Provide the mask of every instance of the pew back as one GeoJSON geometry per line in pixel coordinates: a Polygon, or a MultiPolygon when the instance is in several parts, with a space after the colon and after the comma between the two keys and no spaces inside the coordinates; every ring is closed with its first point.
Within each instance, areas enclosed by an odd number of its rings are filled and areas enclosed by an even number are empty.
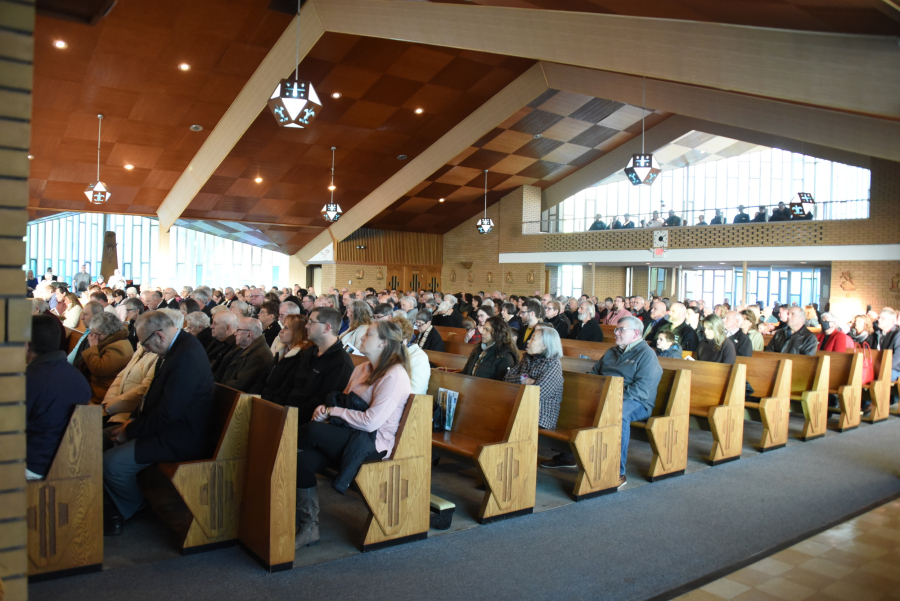
{"type": "MultiPolygon", "coordinates": [[[[692,372],[691,381],[691,397],[690,402],[692,413],[699,415],[707,414],[703,409],[723,404],[733,384],[732,380],[733,366],[724,364],[699,361],[691,361],[660,357],[659,362],[664,370],[673,370],[684,369],[692,372]]],[[[745,373],[746,368],[741,366],[740,373],[745,373]]],[[[740,391],[743,397],[744,390],[743,385],[740,391]]],[[[741,376],[742,383],[745,378],[741,376]]]]}
{"type": "Polygon", "coordinates": [[[455,370],[463,370],[468,359],[466,356],[446,352],[430,351],[426,351],[430,363],[437,367],[455,370]]]}
{"type": "Polygon", "coordinates": [[[826,355],[809,356],[792,354],[787,355],[762,351],[754,351],[752,356],[772,359],[789,357],[792,362],[791,399],[801,404],[805,420],[804,428],[801,437],[805,440],[810,440],[824,435],[827,425],[828,390],[830,375],[830,357],[826,355]]]}

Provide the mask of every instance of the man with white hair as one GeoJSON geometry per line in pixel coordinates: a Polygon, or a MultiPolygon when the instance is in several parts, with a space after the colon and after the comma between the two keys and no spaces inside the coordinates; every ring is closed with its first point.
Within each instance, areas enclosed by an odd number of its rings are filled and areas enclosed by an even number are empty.
{"type": "Polygon", "coordinates": [[[243,392],[253,393],[258,382],[272,360],[273,356],[263,336],[263,327],[259,320],[252,318],[241,318],[239,322],[239,326],[235,333],[236,347],[225,358],[214,376],[216,382],[243,392]]]}
{"type": "MultiPolygon", "coordinates": [[[[900,326],[896,325],[898,320],[896,311],[889,307],[883,308],[878,317],[878,328],[876,342],[872,350],[892,350],[893,354],[891,382],[896,382],[900,377],[900,326]]],[[[892,387],[892,400],[896,393],[896,387],[892,387]]]]}
{"type": "Polygon", "coordinates": [[[463,326],[462,319],[463,321],[462,315],[457,306],[458,302],[457,298],[451,294],[444,295],[444,301],[451,303],[451,310],[446,323],[446,327],[462,328],[463,326]]]}
{"type": "Polygon", "coordinates": [[[210,327],[213,336],[213,340],[209,344],[206,349],[207,356],[213,373],[217,373],[222,361],[236,346],[235,333],[238,328],[239,318],[232,312],[227,310],[225,311],[217,312],[213,317],[210,327]]]}
{"type": "Polygon", "coordinates": [[[224,290],[224,294],[225,300],[224,305],[228,308],[230,308],[231,304],[236,298],[234,289],[230,287],[226,287],[224,290]]]}
{"type": "Polygon", "coordinates": [[[166,307],[160,307],[163,299],[162,294],[155,290],[145,290],[140,293],[140,297],[145,306],[150,310],[156,310],[159,308],[168,308],[166,307]]]}
{"type": "Polygon", "coordinates": [[[192,292],[191,297],[197,302],[201,309],[201,311],[211,318],[211,310],[215,305],[215,303],[211,302],[208,290],[203,287],[199,287],[192,292]]]}
{"type": "Polygon", "coordinates": [[[748,357],[752,357],[753,350],[751,341],[748,335],[743,332],[741,326],[743,319],[739,312],[731,310],[726,312],[724,323],[727,338],[731,340],[735,347],[737,356],[748,357]]]}
{"type": "Polygon", "coordinates": [[[774,336],[766,346],[764,351],[791,354],[798,354],[814,356],[818,348],[818,341],[813,333],[808,330],[805,324],[806,318],[804,310],[799,307],[791,307],[788,313],[787,326],[776,330],[774,336]]]}
{"type": "Polygon", "coordinates": [[[235,300],[230,307],[230,311],[238,317],[250,317],[250,305],[243,301],[235,300]]]}
{"type": "Polygon", "coordinates": [[[162,295],[163,299],[158,308],[178,308],[178,301],[177,292],[174,288],[168,287],[162,290],[162,295]]]}
{"type": "Polygon", "coordinates": [[[400,309],[406,313],[407,317],[411,324],[415,323],[418,311],[418,304],[416,298],[410,294],[400,299],[400,309]]]}
{"type": "MultiPolygon", "coordinates": [[[[626,472],[627,453],[630,436],[630,422],[635,421],[643,421],[649,418],[655,404],[658,387],[663,371],[659,364],[655,351],[643,341],[643,322],[632,316],[619,319],[614,332],[616,346],[609,349],[590,371],[593,375],[614,376],[623,378],[623,398],[620,470],[619,489],[627,483],[626,472]]],[[[574,456],[570,453],[561,453],[549,461],[540,464],[544,468],[575,467],[574,456]]]]}

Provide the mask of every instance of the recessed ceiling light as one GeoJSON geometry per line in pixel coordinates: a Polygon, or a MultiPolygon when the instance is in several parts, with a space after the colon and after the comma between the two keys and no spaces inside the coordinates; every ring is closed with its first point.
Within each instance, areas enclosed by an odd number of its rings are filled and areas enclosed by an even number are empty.
{"type": "Polygon", "coordinates": [[[403,154],[402,154],[398,156],[397,159],[402,161],[407,159],[408,158],[407,155],[403,154]]]}
{"type": "Polygon", "coordinates": [[[335,92],[331,94],[332,98],[337,99],[341,97],[341,93],[339,92],[335,92]]]}
{"type": "Polygon", "coordinates": [[[178,69],[183,71],[187,71],[191,69],[190,65],[186,63],[182,63],[178,65],[178,69]]]}
{"type": "Polygon", "coordinates": [[[805,264],[808,262],[802,261],[801,260],[800,264],[805,264]]]}
{"type": "Polygon", "coordinates": [[[200,125],[196,124],[195,125],[191,125],[189,129],[192,131],[197,132],[204,130],[202,129],[204,128],[200,125]]]}
{"type": "Polygon", "coordinates": [[[27,157],[29,160],[33,160],[34,159],[34,155],[30,154],[28,154],[27,157]]]}
{"type": "Polygon", "coordinates": [[[336,190],[336,186],[333,185],[329,185],[328,188],[329,191],[333,191],[336,190]]]}
{"type": "Polygon", "coordinates": [[[535,139],[539,139],[542,138],[542,134],[534,134],[533,138],[535,139]]]}
{"type": "Polygon", "coordinates": [[[260,177],[256,177],[254,181],[257,183],[260,183],[264,180],[260,177]]]}
{"type": "Polygon", "coordinates": [[[725,263],[723,262],[718,263],[721,265],[725,265],[725,263]]]}
{"type": "Polygon", "coordinates": [[[424,112],[422,108],[417,108],[416,110],[415,108],[415,113],[418,114],[422,114],[424,112]]]}
{"type": "Polygon", "coordinates": [[[443,203],[445,200],[444,198],[440,198],[439,201],[439,202],[443,203]]]}
{"type": "Polygon", "coordinates": [[[68,45],[65,41],[61,40],[57,40],[53,42],[54,47],[58,49],[65,49],[69,46],[68,45]]]}
{"type": "Polygon", "coordinates": [[[123,167],[127,170],[131,170],[135,167],[134,166],[130,164],[127,164],[123,167]]]}

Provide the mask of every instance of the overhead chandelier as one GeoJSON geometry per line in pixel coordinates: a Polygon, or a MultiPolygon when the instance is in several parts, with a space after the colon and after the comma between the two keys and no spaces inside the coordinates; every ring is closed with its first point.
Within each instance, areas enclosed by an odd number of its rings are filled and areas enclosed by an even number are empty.
{"type": "Polygon", "coordinates": [[[626,167],[624,171],[630,182],[634,185],[652,185],[655,180],[661,172],[659,165],[652,153],[645,153],[644,145],[645,129],[645,86],[646,80],[644,77],[644,86],[642,92],[642,133],[641,138],[642,146],[642,150],[640,154],[634,154],[626,167]]]}
{"type": "Polygon", "coordinates": [[[276,87],[267,104],[279,126],[293,128],[305,128],[309,126],[321,110],[322,104],[311,82],[299,79],[300,13],[302,0],[298,0],[297,18],[296,55],[296,66],[294,76],[282,80],[276,87]]]}
{"type": "Polygon", "coordinates": [[[103,114],[98,114],[98,136],[97,159],[97,180],[86,188],[84,192],[88,200],[94,204],[103,204],[107,202],[111,196],[105,183],[100,180],[100,146],[103,114]]]}
{"type": "Polygon", "coordinates": [[[321,211],[326,221],[331,222],[335,222],[340,218],[342,211],[339,205],[334,202],[334,191],[336,188],[334,184],[334,178],[335,156],[336,147],[331,147],[332,153],[331,182],[329,189],[331,196],[330,202],[325,205],[321,211]]]}
{"type": "Polygon", "coordinates": [[[487,191],[487,182],[488,170],[485,170],[485,183],[484,190],[485,188],[484,199],[484,217],[477,222],[477,229],[479,233],[484,234],[490,233],[494,226],[492,220],[488,218],[486,213],[487,191]]]}

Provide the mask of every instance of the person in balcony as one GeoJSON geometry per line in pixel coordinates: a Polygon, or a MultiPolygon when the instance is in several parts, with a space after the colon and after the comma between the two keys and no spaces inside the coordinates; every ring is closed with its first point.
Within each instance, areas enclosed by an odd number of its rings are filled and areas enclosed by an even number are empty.
{"type": "Polygon", "coordinates": [[[622,222],[622,229],[627,229],[631,228],[632,229],[635,227],[635,223],[631,220],[630,216],[627,212],[624,216],[624,222],[622,222]]]}
{"type": "Polygon", "coordinates": [[[595,217],[595,220],[588,229],[590,231],[600,231],[608,229],[607,224],[602,220],[602,216],[598,213],[595,217]]]}
{"type": "Polygon", "coordinates": [[[734,218],[732,223],[737,224],[749,223],[750,219],[748,215],[744,213],[745,205],[738,205],[738,214],[734,218]]]}
{"type": "Polygon", "coordinates": [[[682,219],[675,214],[675,211],[670,209],[668,213],[668,217],[665,221],[665,225],[669,227],[680,227],[682,224],[682,219]]]}

